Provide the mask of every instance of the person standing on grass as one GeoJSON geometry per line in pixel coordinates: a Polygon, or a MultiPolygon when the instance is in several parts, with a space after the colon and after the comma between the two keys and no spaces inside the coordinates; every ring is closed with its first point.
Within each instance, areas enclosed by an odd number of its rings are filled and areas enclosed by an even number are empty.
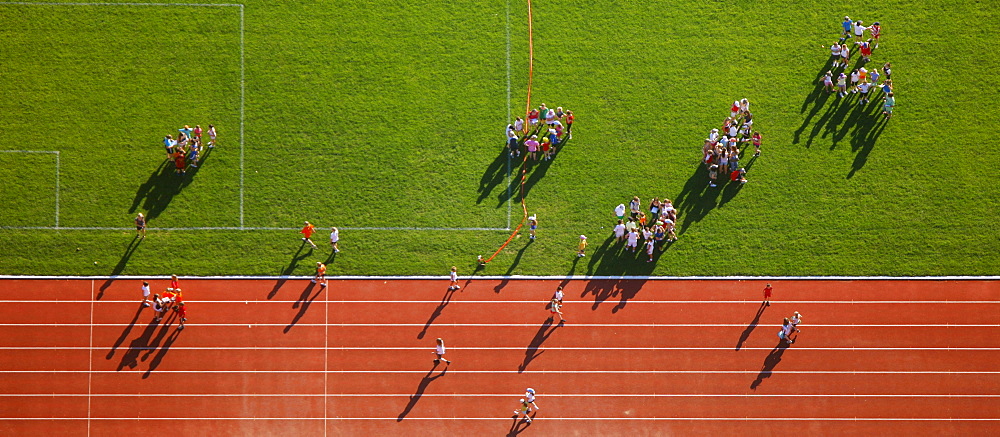
{"type": "Polygon", "coordinates": [[[867,27],[863,26],[863,21],[859,21],[854,22],[853,28],[855,37],[857,42],[862,41],[864,36],[864,31],[867,30],[867,27]]]}
{"type": "Polygon", "coordinates": [[[651,238],[650,238],[646,240],[646,250],[648,255],[648,259],[647,262],[652,262],[653,260],[653,256],[655,248],[655,240],[651,238]]]}
{"type": "Polygon", "coordinates": [[[883,84],[881,88],[882,92],[887,95],[888,94],[893,92],[893,88],[892,81],[887,79],[883,84]]]}
{"type": "Polygon", "coordinates": [[[858,90],[857,85],[859,82],[860,74],[858,69],[856,69],[851,72],[850,79],[850,93],[857,93],[858,90]]]}
{"type": "Polygon", "coordinates": [[[183,330],[185,325],[186,320],[186,307],[184,302],[179,302],[176,309],[180,322],[177,330],[183,330]]]}
{"type": "Polygon", "coordinates": [[[185,151],[183,147],[175,150],[174,160],[175,166],[175,174],[182,175],[186,174],[186,168],[187,164],[186,162],[185,151]]]}
{"type": "Polygon", "coordinates": [[[177,145],[177,141],[173,140],[172,135],[166,135],[163,141],[167,156],[168,161],[173,158],[175,150],[174,150],[177,145]]]}
{"type": "Polygon", "coordinates": [[[861,95],[859,100],[859,104],[863,105],[868,103],[869,101],[868,97],[871,86],[870,82],[865,81],[860,83],[858,87],[860,91],[861,95]]]}
{"type": "Polygon", "coordinates": [[[797,328],[797,325],[801,322],[802,316],[797,310],[789,320],[792,328],[797,334],[801,331],[797,328]]]}
{"type": "Polygon", "coordinates": [[[150,305],[149,301],[150,289],[149,283],[147,281],[143,281],[143,284],[141,290],[143,295],[143,299],[141,303],[143,307],[149,307],[150,305]]]}
{"type": "Polygon", "coordinates": [[[577,256],[579,257],[583,257],[585,256],[585,252],[587,245],[587,237],[584,235],[580,235],[579,240],[580,240],[578,246],[578,252],[577,256]]]}
{"type": "Polygon", "coordinates": [[[869,62],[872,54],[872,50],[869,42],[859,42],[859,48],[861,55],[862,61],[866,63],[869,62]]]}
{"type": "Polygon", "coordinates": [[[519,147],[518,143],[519,139],[516,129],[512,126],[508,124],[507,137],[507,145],[510,157],[513,158],[519,156],[519,147]]]}
{"type": "Polygon", "coordinates": [[[717,164],[712,164],[709,168],[709,186],[715,188],[713,187],[717,187],[716,180],[717,180],[719,167],[717,164]]]}
{"type": "Polygon", "coordinates": [[[626,208],[624,204],[619,204],[615,209],[615,214],[618,220],[621,221],[624,219],[626,208]]]}
{"type": "Polygon", "coordinates": [[[841,46],[841,64],[846,70],[849,66],[850,62],[850,57],[851,51],[848,45],[846,43],[841,46]]]}
{"type": "Polygon", "coordinates": [[[548,319],[550,321],[554,320],[554,318],[557,314],[559,316],[560,320],[559,324],[563,324],[566,322],[563,316],[563,312],[561,311],[562,305],[557,299],[553,298],[550,301],[549,311],[550,309],[550,315],[548,319]]]}
{"type": "Polygon", "coordinates": [[[528,217],[529,227],[530,239],[535,241],[536,237],[536,233],[538,224],[536,215],[532,215],[528,217]]]}
{"type": "MultiPolygon", "coordinates": [[[[529,128],[535,127],[539,122],[539,114],[538,110],[533,108],[527,115],[529,124],[529,128]]],[[[524,132],[527,133],[527,131],[524,132]]]]}
{"type": "Polygon", "coordinates": [[[853,25],[853,21],[851,20],[849,16],[845,16],[843,22],[841,23],[843,31],[841,40],[845,40],[849,37],[853,25]]]}
{"type": "Polygon", "coordinates": [[[525,127],[525,123],[523,119],[520,117],[516,117],[514,124],[514,130],[517,132],[523,132],[525,127]]]}
{"type": "Polygon", "coordinates": [[[636,253],[639,234],[636,229],[631,229],[627,235],[627,239],[626,250],[636,253]]]}
{"type": "Polygon", "coordinates": [[[538,149],[540,144],[537,140],[537,135],[532,135],[529,139],[525,141],[525,145],[527,149],[528,155],[527,157],[532,160],[536,160],[536,153],[538,149]]]}
{"type": "Polygon", "coordinates": [[[831,64],[832,68],[838,68],[841,57],[841,51],[842,49],[839,43],[835,43],[830,47],[831,55],[831,64]]]}
{"type": "Polygon", "coordinates": [[[878,83],[880,76],[881,76],[879,72],[878,68],[874,68],[869,74],[870,80],[872,86],[877,88],[879,86],[878,83]]]}
{"type": "Polygon", "coordinates": [[[146,220],[143,214],[140,211],[134,220],[138,237],[144,239],[146,235],[146,220]]]}
{"type": "Polygon", "coordinates": [[[567,139],[572,139],[572,135],[571,131],[573,123],[575,118],[572,111],[568,110],[566,112],[566,129],[567,139]]]}
{"type": "Polygon", "coordinates": [[[887,81],[891,80],[891,62],[887,62],[883,64],[882,70],[884,75],[887,81]]]}
{"type": "Polygon", "coordinates": [[[314,250],[318,247],[311,241],[311,237],[315,231],[315,226],[309,222],[305,220],[303,228],[299,231],[303,236],[302,240],[309,243],[314,250]]]}
{"type": "Polygon", "coordinates": [[[217,134],[216,130],[214,125],[210,124],[209,127],[208,131],[209,139],[210,139],[208,145],[209,148],[214,148],[215,144],[216,144],[217,134]]]}
{"type": "Polygon", "coordinates": [[[845,97],[847,93],[847,78],[845,73],[840,73],[837,79],[837,91],[838,97],[845,97]]]}
{"type": "Polygon", "coordinates": [[[525,395],[525,401],[536,411],[540,409],[535,402],[535,390],[532,388],[527,388],[525,395]]]}
{"type": "Polygon", "coordinates": [[[875,44],[874,48],[878,48],[881,34],[881,27],[880,22],[876,22],[869,28],[872,39],[875,44]]]}
{"type": "Polygon", "coordinates": [[[823,85],[826,92],[830,93],[834,91],[834,84],[832,75],[832,71],[828,71],[824,76],[822,80],[823,85]]]}
{"type": "Polygon", "coordinates": [[[522,397],[519,402],[520,402],[520,407],[514,411],[516,418],[520,418],[520,415],[523,414],[527,423],[531,423],[532,419],[529,416],[530,411],[531,413],[530,404],[522,397]]]}
{"type": "Polygon", "coordinates": [[[634,196],[629,205],[630,212],[630,216],[632,219],[636,219],[641,209],[641,202],[638,196],[634,196]]]}
{"type": "Polygon", "coordinates": [[[618,224],[614,227],[613,231],[615,239],[620,242],[625,240],[626,227],[623,222],[623,220],[619,219],[618,224]]]}
{"type": "Polygon", "coordinates": [[[770,306],[770,299],[772,295],[772,288],[771,284],[767,283],[763,291],[764,298],[763,302],[765,306],[770,306]]]}
{"type": "Polygon", "coordinates": [[[436,357],[433,362],[434,362],[435,366],[439,364],[441,360],[445,361],[446,365],[450,365],[451,361],[443,358],[446,352],[445,345],[443,339],[437,337],[436,342],[436,347],[434,352],[436,355],[436,357]]]}
{"type": "Polygon", "coordinates": [[[326,265],[321,262],[317,262],[316,271],[314,278],[310,282],[314,284],[319,281],[321,288],[327,287],[327,280],[325,274],[327,269],[326,265]]]}
{"type": "Polygon", "coordinates": [[[458,290],[461,288],[458,284],[457,266],[452,266],[450,273],[450,285],[448,289],[450,291],[454,290],[458,290]]]}
{"type": "Polygon", "coordinates": [[[895,104],[894,93],[890,92],[884,97],[884,106],[883,115],[885,115],[886,119],[890,119],[893,113],[894,108],[895,104]]]}
{"type": "Polygon", "coordinates": [[[339,230],[335,227],[331,227],[330,242],[334,253],[339,253],[338,242],[339,244],[339,230]]]}

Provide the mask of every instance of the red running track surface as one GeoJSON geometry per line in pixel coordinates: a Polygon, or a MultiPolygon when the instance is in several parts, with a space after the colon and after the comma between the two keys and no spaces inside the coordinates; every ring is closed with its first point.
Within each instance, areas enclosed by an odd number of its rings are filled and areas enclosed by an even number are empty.
{"type": "MultiPolygon", "coordinates": [[[[1000,431],[1000,283],[988,281],[775,280],[772,306],[761,306],[762,281],[710,280],[463,280],[463,289],[449,293],[447,280],[331,280],[327,291],[305,280],[182,279],[190,319],[182,332],[174,315],[156,324],[151,309],[138,306],[140,281],[95,279],[53,280],[0,280],[0,435],[139,435],[163,430],[182,435],[628,435],[765,435],[786,434],[987,435],[1000,431]],[[795,310],[805,315],[795,345],[781,346],[776,335],[782,320],[795,310]],[[546,303],[559,284],[566,285],[565,326],[547,322],[546,303]],[[537,389],[539,406],[530,425],[511,414],[528,386],[537,389]],[[432,364],[434,338],[445,338],[451,366],[432,364]]],[[[168,281],[155,280],[154,292],[164,290],[168,281]]]]}

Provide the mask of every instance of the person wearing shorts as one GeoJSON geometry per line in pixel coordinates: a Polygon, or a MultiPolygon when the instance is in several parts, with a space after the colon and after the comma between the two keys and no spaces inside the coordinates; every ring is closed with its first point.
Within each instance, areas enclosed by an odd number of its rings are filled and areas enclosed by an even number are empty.
{"type": "Polygon", "coordinates": [[[532,160],[536,160],[536,153],[539,147],[539,143],[537,140],[537,135],[532,135],[529,139],[525,141],[525,145],[528,153],[528,157],[532,160]]]}
{"type": "Polygon", "coordinates": [[[215,144],[216,144],[217,134],[214,125],[210,124],[209,126],[208,133],[210,140],[208,144],[209,149],[210,148],[214,148],[215,144]]]}
{"type": "Polygon", "coordinates": [[[530,240],[536,240],[536,233],[538,222],[537,224],[537,219],[536,215],[528,216],[529,226],[530,240]]]}
{"type": "Polygon", "coordinates": [[[563,302],[564,295],[563,286],[560,285],[555,292],[552,299],[553,299],[557,300],[561,305],[563,302]]]}
{"type": "Polygon", "coordinates": [[[159,294],[154,294],[153,301],[154,321],[160,321],[166,312],[168,308],[169,303],[169,299],[161,298],[159,294]]]}
{"type": "Polygon", "coordinates": [[[315,226],[309,222],[305,220],[303,228],[299,231],[303,236],[302,240],[309,243],[314,250],[317,246],[311,241],[311,237],[315,230],[315,226]]]}
{"type": "Polygon", "coordinates": [[[785,340],[789,345],[795,342],[790,337],[793,328],[788,318],[785,318],[781,329],[778,333],[779,339],[785,340]]]}
{"type": "Polygon", "coordinates": [[[333,249],[334,253],[339,253],[339,249],[338,245],[339,241],[339,230],[335,227],[331,227],[330,242],[333,249]]]}
{"type": "Polygon", "coordinates": [[[186,167],[187,165],[183,148],[181,148],[175,152],[174,160],[175,166],[175,174],[182,175],[186,174],[186,167]]]}
{"type": "Polygon", "coordinates": [[[556,298],[551,298],[549,307],[550,315],[548,320],[552,321],[557,314],[560,319],[560,324],[564,324],[565,320],[563,316],[563,312],[561,311],[562,305],[556,298]]]}
{"type": "Polygon", "coordinates": [[[790,323],[793,330],[797,333],[801,332],[800,331],[797,327],[797,325],[801,322],[802,316],[797,310],[789,320],[790,323]]]}
{"type": "Polygon", "coordinates": [[[872,39],[875,44],[874,48],[878,48],[881,34],[881,27],[880,22],[876,22],[869,28],[871,35],[872,39]]]}
{"type": "Polygon", "coordinates": [[[572,131],[571,133],[573,123],[575,118],[572,111],[568,110],[566,112],[566,122],[567,126],[566,131],[567,135],[567,139],[572,139],[572,131]]]}
{"type": "Polygon", "coordinates": [[[583,257],[585,256],[585,252],[587,245],[587,237],[584,235],[580,235],[579,240],[578,248],[578,252],[577,256],[579,257],[583,257]]]}
{"type": "Polygon", "coordinates": [[[837,85],[838,97],[842,97],[846,96],[847,92],[847,78],[844,73],[840,73],[837,79],[837,85]]]}
{"type": "Polygon", "coordinates": [[[529,127],[533,127],[537,125],[539,121],[539,115],[540,115],[537,109],[532,109],[528,114],[527,116],[529,124],[529,127]]]}
{"type": "Polygon", "coordinates": [[[134,220],[137,232],[137,236],[144,240],[146,234],[146,220],[143,214],[140,211],[134,220]]]}
{"type": "Polygon", "coordinates": [[[763,292],[764,299],[763,302],[765,306],[770,306],[770,299],[772,295],[772,288],[771,284],[768,283],[764,289],[763,292]]]}
{"type": "Polygon", "coordinates": [[[143,297],[142,304],[143,307],[149,307],[150,305],[149,301],[150,291],[150,287],[148,281],[144,281],[141,289],[143,297]]]}
{"type": "Polygon", "coordinates": [[[179,325],[177,329],[179,330],[183,330],[187,319],[186,316],[186,306],[184,302],[179,302],[177,305],[176,310],[180,321],[179,325]]]}
{"type": "Polygon", "coordinates": [[[834,43],[830,48],[831,52],[831,64],[833,68],[838,68],[841,57],[841,52],[842,48],[838,43],[834,43]]]}
{"type": "Polygon", "coordinates": [[[519,142],[517,131],[512,125],[508,125],[507,136],[507,145],[509,152],[509,156],[512,158],[519,156],[519,149],[518,140],[519,142]]]}
{"type": "Polygon", "coordinates": [[[174,153],[174,149],[177,143],[174,139],[173,141],[172,135],[167,135],[163,140],[168,160],[173,158],[174,153]]]}
{"type": "Polygon", "coordinates": [[[846,43],[842,45],[841,54],[841,64],[845,69],[849,66],[850,60],[850,54],[851,50],[846,43]]]}
{"type": "Polygon", "coordinates": [[[887,119],[891,118],[895,104],[894,94],[893,92],[889,92],[884,99],[884,108],[883,113],[887,119]]]}
{"type": "Polygon", "coordinates": [[[651,238],[646,240],[646,247],[647,245],[646,249],[648,257],[647,263],[648,262],[652,262],[653,260],[653,256],[655,248],[655,240],[651,238]]]}
{"type": "Polygon", "coordinates": [[[634,229],[628,233],[626,237],[627,241],[626,246],[626,250],[633,252],[637,251],[637,246],[639,235],[639,233],[634,229]]]}
{"type": "Polygon", "coordinates": [[[843,22],[841,23],[843,31],[842,35],[842,39],[846,39],[850,34],[852,28],[853,22],[848,16],[845,16],[843,22]]]}
{"type": "Polygon", "coordinates": [[[450,273],[450,285],[448,289],[450,291],[454,290],[458,290],[461,288],[458,284],[457,266],[452,266],[450,273]]]}
{"type": "Polygon", "coordinates": [[[535,402],[535,390],[532,388],[526,388],[525,399],[526,403],[530,404],[532,408],[536,411],[540,409],[535,402]]]}
{"type": "Polygon", "coordinates": [[[450,365],[451,361],[444,358],[446,351],[443,339],[437,337],[436,342],[436,347],[434,353],[436,354],[436,358],[434,360],[434,364],[438,365],[442,359],[445,361],[446,365],[450,365]]]}
{"type": "Polygon", "coordinates": [[[322,289],[328,286],[327,281],[325,274],[327,269],[326,265],[321,262],[317,262],[316,268],[316,272],[314,277],[310,282],[314,284],[319,282],[322,289]]]}
{"type": "Polygon", "coordinates": [[[859,21],[854,22],[853,28],[855,37],[857,41],[863,41],[864,31],[868,29],[863,25],[863,21],[859,21]]]}
{"type": "Polygon", "coordinates": [[[520,407],[513,412],[518,419],[522,413],[523,414],[527,423],[531,423],[532,419],[529,416],[530,411],[531,413],[530,405],[523,397],[520,401],[520,407]]]}

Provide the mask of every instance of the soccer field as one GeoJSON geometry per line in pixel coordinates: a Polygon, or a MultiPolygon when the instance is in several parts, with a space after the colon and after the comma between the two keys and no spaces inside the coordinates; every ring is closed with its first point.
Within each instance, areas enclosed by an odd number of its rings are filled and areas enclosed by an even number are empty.
{"type": "MultiPolygon", "coordinates": [[[[316,261],[328,261],[334,275],[444,274],[452,264],[470,273],[476,254],[490,255],[521,220],[517,165],[502,152],[504,124],[524,112],[528,64],[527,5],[519,1],[400,4],[380,0],[361,4],[334,2],[251,2],[234,5],[1,3],[4,81],[0,82],[0,167],[6,176],[0,195],[0,274],[149,275],[306,274],[316,261]],[[217,125],[221,140],[196,171],[178,177],[165,159],[161,139],[183,125],[217,125]],[[296,229],[305,221],[341,228],[341,253],[301,248],[296,229]],[[149,216],[149,237],[137,243],[130,221],[139,211],[149,216]]],[[[637,2],[582,4],[561,0],[533,6],[534,78],[531,103],[570,108],[578,116],[573,138],[554,160],[529,166],[525,186],[527,209],[539,217],[539,239],[516,238],[486,268],[487,274],[604,275],[994,275],[1000,262],[1000,189],[990,171],[1000,152],[972,138],[990,135],[983,109],[1000,98],[995,83],[1000,66],[989,50],[999,15],[980,3],[846,2],[753,3],[637,2]],[[883,122],[877,106],[825,94],[816,82],[829,67],[829,50],[844,16],[884,24],[884,38],[869,67],[892,61],[897,101],[896,116],[883,122]],[[763,155],[749,165],[747,185],[710,188],[699,151],[707,131],[720,125],[733,99],[750,99],[757,129],[763,134],[763,155]],[[610,241],[614,207],[634,196],[670,198],[679,209],[679,240],[649,263],[610,241]],[[575,242],[584,233],[591,243],[587,258],[575,259],[575,242]]]]}

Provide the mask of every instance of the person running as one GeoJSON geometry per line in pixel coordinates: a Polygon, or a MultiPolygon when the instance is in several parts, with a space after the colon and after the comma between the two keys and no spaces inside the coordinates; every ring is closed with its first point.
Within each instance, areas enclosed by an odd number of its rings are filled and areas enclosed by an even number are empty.
{"type": "Polygon", "coordinates": [[[452,266],[450,273],[450,285],[448,289],[450,291],[454,290],[458,290],[461,288],[458,284],[457,266],[452,266]]]}
{"type": "Polygon", "coordinates": [[[216,144],[217,140],[217,133],[214,125],[210,124],[209,127],[208,131],[209,139],[210,139],[208,145],[209,148],[213,148],[216,144]]]}
{"type": "Polygon", "coordinates": [[[327,268],[325,264],[321,262],[317,262],[316,268],[316,272],[314,277],[310,282],[314,284],[319,281],[321,288],[327,287],[327,280],[325,275],[327,268]]]}
{"type": "Polygon", "coordinates": [[[526,388],[525,399],[526,403],[530,404],[532,408],[536,411],[540,409],[535,402],[535,390],[532,388],[526,388]]]}
{"type": "Polygon", "coordinates": [[[137,236],[144,240],[146,234],[146,220],[143,214],[140,211],[134,220],[137,232],[137,236]]]}
{"type": "Polygon", "coordinates": [[[885,115],[886,119],[890,119],[893,113],[894,108],[895,104],[894,93],[890,91],[884,98],[884,106],[883,115],[885,115]]]}
{"type": "Polygon", "coordinates": [[[538,224],[536,215],[532,215],[528,217],[529,227],[530,239],[535,241],[536,237],[536,233],[538,224]]]}
{"type": "Polygon", "coordinates": [[[526,399],[523,398],[519,400],[521,404],[519,408],[514,411],[516,418],[520,418],[520,415],[523,414],[527,423],[531,423],[532,419],[529,416],[530,411],[531,413],[530,403],[526,402],[526,399]]]}
{"type": "Polygon", "coordinates": [[[143,295],[142,306],[145,307],[150,307],[149,299],[150,291],[150,286],[147,281],[143,281],[143,286],[142,284],[141,290],[143,295]]]}
{"type": "Polygon", "coordinates": [[[584,235],[580,235],[579,240],[580,240],[578,246],[578,252],[577,256],[579,257],[583,257],[586,255],[585,252],[587,245],[587,237],[584,235]]]}
{"type": "Polygon", "coordinates": [[[176,307],[176,310],[180,321],[179,325],[177,329],[179,330],[183,330],[185,326],[186,319],[186,306],[184,302],[180,302],[176,307]]]}
{"type": "Polygon", "coordinates": [[[563,302],[564,294],[563,287],[564,286],[560,285],[555,292],[552,299],[553,299],[557,300],[561,305],[563,302]]]}
{"type": "Polygon", "coordinates": [[[318,247],[311,241],[311,237],[315,231],[315,226],[309,222],[305,220],[303,228],[299,231],[303,236],[302,240],[309,243],[314,250],[318,247]]]}
{"type": "Polygon", "coordinates": [[[444,358],[446,351],[444,342],[442,338],[436,338],[436,345],[434,353],[436,354],[436,358],[433,361],[436,367],[443,359],[445,361],[446,365],[450,365],[451,361],[444,358]]]}
{"type": "Polygon", "coordinates": [[[778,334],[779,339],[785,340],[789,345],[795,342],[790,337],[793,328],[788,318],[784,318],[782,327],[778,334]]]}
{"type": "Polygon", "coordinates": [[[797,310],[789,320],[791,325],[793,329],[796,333],[799,333],[800,331],[797,327],[800,322],[801,322],[802,316],[797,310]]]}
{"type": "Polygon", "coordinates": [[[549,321],[553,320],[557,314],[560,319],[560,324],[564,324],[566,322],[563,316],[563,312],[561,311],[562,305],[557,299],[553,298],[550,301],[549,312],[550,310],[550,315],[548,319],[549,321]]]}
{"type": "Polygon", "coordinates": [[[770,306],[770,299],[772,295],[772,288],[771,284],[767,283],[766,286],[763,291],[764,299],[763,304],[764,302],[765,306],[770,306]]]}
{"type": "Polygon", "coordinates": [[[169,307],[170,302],[168,298],[163,298],[158,294],[154,294],[152,306],[154,311],[154,321],[160,321],[166,312],[169,307]]]}
{"type": "Polygon", "coordinates": [[[339,253],[338,242],[339,244],[339,231],[336,227],[332,227],[330,237],[330,243],[333,249],[334,253],[339,253]]]}

